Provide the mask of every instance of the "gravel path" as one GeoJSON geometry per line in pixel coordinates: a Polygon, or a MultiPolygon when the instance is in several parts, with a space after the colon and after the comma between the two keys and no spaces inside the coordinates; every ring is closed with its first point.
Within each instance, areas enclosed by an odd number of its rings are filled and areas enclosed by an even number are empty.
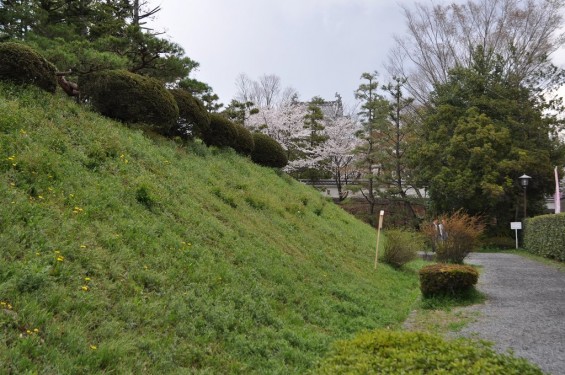
{"type": "Polygon", "coordinates": [[[516,356],[523,357],[536,364],[545,372],[555,375],[565,375],[565,272],[517,255],[496,253],[473,253],[464,261],[468,264],[482,266],[478,284],[478,289],[487,295],[487,300],[485,304],[471,306],[463,309],[479,312],[477,320],[466,325],[458,334],[463,336],[483,339],[493,342],[496,349],[502,352],[511,349],[516,356]]]}

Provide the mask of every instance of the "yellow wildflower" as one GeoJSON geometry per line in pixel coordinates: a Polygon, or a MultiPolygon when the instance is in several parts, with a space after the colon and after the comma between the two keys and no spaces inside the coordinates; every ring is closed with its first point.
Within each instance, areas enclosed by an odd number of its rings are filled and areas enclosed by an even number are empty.
{"type": "Polygon", "coordinates": [[[87,248],[87,246],[83,244],[84,245],[80,245],[80,248],[87,248]]]}
{"type": "Polygon", "coordinates": [[[92,279],[89,277],[85,277],[84,280],[88,282],[89,281],[92,279]]]}
{"type": "Polygon", "coordinates": [[[62,262],[64,261],[64,257],[62,256],[58,256],[56,259],[57,261],[62,262]]]}
{"type": "Polygon", "coordinates": [[[95,345],[90,345],[90,349],[93,350],[97,350],[97,346],[95,345]]]}
{"type": "Polygon", "coordinates": [[[84,285],[80,288],[84,291],[88,291],[89,289],[89,287],[85,285],[84,285]]]}

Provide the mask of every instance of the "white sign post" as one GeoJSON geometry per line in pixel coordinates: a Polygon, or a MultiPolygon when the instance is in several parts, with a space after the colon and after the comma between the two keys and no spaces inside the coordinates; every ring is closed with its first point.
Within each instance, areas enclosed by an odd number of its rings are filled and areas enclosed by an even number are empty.
{"type": "Polygon", "coordinates": [[[511,229],[514,230],[515,230],[516,246],[516,249],[518,249],[518,230],[521,230],[522,228],[522,223],[520,222],[511,222],[511,229]]]}
{"type": "Polygon", "coordinates": [[[374,266],[374,269],[376,269],[378,260],[378,253],[379,247],[380,233],[382,226],[383,222],[384,212],[382,209],[380,212],[378,227],[377,237],[376,250],[374,266]]]}

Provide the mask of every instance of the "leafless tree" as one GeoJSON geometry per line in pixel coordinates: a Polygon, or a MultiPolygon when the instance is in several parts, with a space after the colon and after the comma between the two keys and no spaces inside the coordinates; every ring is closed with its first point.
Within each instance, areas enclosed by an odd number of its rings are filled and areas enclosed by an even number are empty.
{"type": "Polygon", "coordinates": [[[262,95],[263,103],[265,107],[270,108],[274,103],[275,98],[280,94],[281,88],[280,77],[273,74],[268,75],[266,74],[259,78],[259,82],[260,88],[262,95]]]}
{"type": "MultiPolygon", "coordinates": [[[[538,72],[550,69],[551,63],[548,57],[563,45],[565,39],[560,29],[563,25],[562,12],[565,0],[470,0],[463,4],[437,5],[417,4],[413,7],[403,6],[407,29],[407,35],[395,37],[396,43],[390,54],[387,69],[391,76],[409,77],[407,88],[412,96],[420,102],[424,102],[433,85],[446,82],[449,70],[456,66],[469,67],[472,63],[473,54],[479,47],[488,59],[502,58],[504,72],[513,75],[523,82],[535,83],[538,72]]],[[[548,86],[552,83],[546,81],[540,84],[548,86]]]]}
{"type": "Polygon", "coordinates": [[[249,102],[255,102],[256,98],[254,96],[254,85],[252,80],[245,74],[241,72],[236,79],[235,84],[238,91],[237,92],[235,99],[240,102],[244,103],[249,102]]]}
{"type": "Polygon", "coordinates": [[[237,91],[235,99],[241,102],[253,102],[258,108],[272,108],[282,104],[296,100],[298,93],[294,88],[288,87],[281,89],[281,80],[279,76],[272,74],[264,74],[256,81],[250,79],[247,75],[242,73],[236,79],[236,85],[237,91]]]}

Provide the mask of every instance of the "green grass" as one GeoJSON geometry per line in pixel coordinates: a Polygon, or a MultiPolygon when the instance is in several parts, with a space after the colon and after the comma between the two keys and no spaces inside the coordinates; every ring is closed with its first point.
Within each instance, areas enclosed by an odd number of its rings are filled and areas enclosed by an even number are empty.
{"type": "Polygon", "coordinates": [[[401,325],[419,294],[417,274],[409,269],[398,272],[383,264],[372,270],[376,232],[323,198],[318,192],[270,169],[259,167],[232,152],[209,149],[198,143],[184,145],[103,118],[61,96],[0,84],[0,303],[0,373],[170,373],[259,373],[279,374],[304,373],[325,355],[334,340],[351,338],[360,331],[401,325]]]}
{"type": "Polygon", "coordinates": [[[471,288],[459,294],[453,295],[437,296],[422,298],[420,302],[420,306],[422,309],[433,310],[449,310],[455,307],[469,306],[482,303],[486,300],[486,296],[475,288],[471,288]]]}

